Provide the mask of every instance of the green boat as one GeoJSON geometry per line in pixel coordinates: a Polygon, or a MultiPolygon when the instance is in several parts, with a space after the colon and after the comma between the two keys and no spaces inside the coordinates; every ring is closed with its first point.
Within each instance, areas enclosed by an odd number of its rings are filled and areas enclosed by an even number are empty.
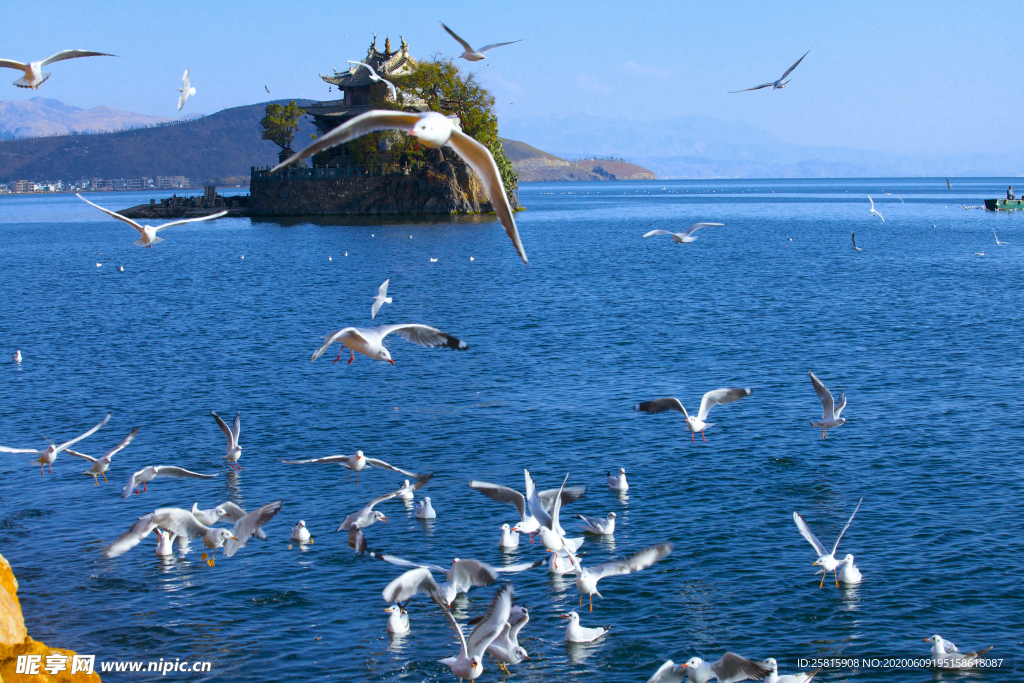
{"type": "Polygon", "coordinates": [[[1010,186],[1007,191],[1005,199],[984,199],[986,209],[991,211],[1004,210],[1024,210],[1024,198],[1016,198],[1013,192],[1012,186],[1010,186]]]}

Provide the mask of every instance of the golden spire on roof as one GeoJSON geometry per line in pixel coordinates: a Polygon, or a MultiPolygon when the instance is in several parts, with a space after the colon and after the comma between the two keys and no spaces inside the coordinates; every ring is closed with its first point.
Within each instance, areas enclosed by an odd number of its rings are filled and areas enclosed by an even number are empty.
{"type": "Polygon", "coordinates": [[[386,39],[384,52],[388,54],[392,53],[391,52],[391,49],[390,40],[388,36],[386,39]]]}

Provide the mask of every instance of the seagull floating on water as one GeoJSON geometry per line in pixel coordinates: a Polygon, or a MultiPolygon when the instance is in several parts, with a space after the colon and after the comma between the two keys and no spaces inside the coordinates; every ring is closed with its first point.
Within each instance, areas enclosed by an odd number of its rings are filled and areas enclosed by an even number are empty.
{"type": "Polygon", "coordinates": [[[752,394],[752,388],[723,388],[710,391],[703,395],[697,416],[689,416],[686,410],[677,398],[661,398],[636,405],[635,410],[652,414],[665,412],[671,410],[679,412],[686,418],[686,424],[691,432],[691,441],[694,441],[694,433],[700,431],[705,442],[704,429],[715,425],[715,423],[706,423],[705,421],[711,408],[716,405],[725,405],[739,400],[752,394]]]}
{"type": "Polygon", "coordinates": [[[83,434],[71,440],[58,445],[51,441],[49,446],[45,449],[41,451],[33,449],[18,449],[2,446],[0,446],[0,452],[9,453],[25,453],[38,454],[39,456],[36,462],[41,465],[41,475],[43,475],[45,469],[49,465],[49,471],[52,475],[52,465],[59,453],[83,439],[93,434],[106,424],[112,414],[107,413],[101,422],[83,434]]]}
{"type": "Polygon", "coordinates": [[[237,464],[242,452],[242,448],[239,444],[240,430],[240,413],[237,413],[231,428],[213,411],[211,411],[218,425],[227,438],[226,453],[224,459],[228,460],[230,466],[234,469],[241,470],[241,466],[237,464]]]}
{"type": "MultiPolygon", "coordinates": [[[[842,536],[849,527],[863,500],[861,496],[853,513],[838,536],[831,552],[827,552],[822,544],[809,528],[799,512],[793,512],[793,518],[801,534],[812,546],[818,554],[818,559],[812,564],[822,568],[822,579],[819,588],[821,588],[828,571],[836,571],[841,564],[834,556],[842,536]]],[[[835,578],[837,589],[839,582],[838,573],[836,573],[835,578]]],[[[853,563],[853,556],[849,555],[850,563],[853,563]]]]}
{"type": "Polygon", "coordinates": [[[370,73],[369,78],[374,82],[382,82],[387,86],[391,100],[397,101],[397,90],[393,83],[379,76],[370,65],[361,62],[350,60],[346,60],[351,64],[355,64],[367,68],[370,73]]]}
{"type": "Polygon", "coordinates": [[[583,523],[579,525],[583,532],[598,535],[613,535],[615,528],[617,515],[614,511],[608,513],[606,518],[594,517],[590,517],[578,514],[574,517],[583,520],[583,523]]]}
{"type": "Polygon", "coordinates": [[[726,224],[718,223],[696,223],[691,225],[688,229],[681,233],[673,233],[673,232],[659,229],[650,231],[643,235],[644,238],[663,235],[671,235],[674,242],[681,244],[694,242],[697,238],[693,233],[702,227],[723,226],[726,224]]]}
{"type": "Polygon", "coordinates": [[[416,505],[415,516],[416,518],[430,520],[436,518],[436,513],[432,507],[430,496],[424,498],[416,505]]]}
{"type": "Polygon", "coordinates": [[[0,67],[5,67],[23,71],[25,75],[13,83],[17,87],[29,89],[36,89],[52,75],[48,72],[43,72],[42,68],[58,61],[76,58],[96,56],[116,56],[111,54],[80,50],[66,50],[57,53],[43,60],[27,63],[23,63],[12,60],[0,59],[0,67]]]}
{"type": "Polygon", "coordinates": [[[798,60],[783,74],[781,78],[775,81],[739,91],[730,91],[730,94],[755,90],[771,87],[773,89],[780,89],[786,87],[789,81],[785,80],[794,69],[799,65],[809,52],[809,50],[798,60]]]}
{"type": "Polygon", "coordinates": [[[512,530],[509,524],[505,523],[500,528],[502,533],[499,542],[499,547],[508,549],[517,548],[519,545],[520,540],[519,533],[512,531],[512,530]]]}
{"type": "Polygon", "coordinates": [[[228,211],[222,211],[208,216],[174,221],[156,226],[142,225],[131,219],[95,204],[76,193],[76,196],[92,206],[114,218],[130,225],[140,233],[140,238],[132,244],[152,249],[152,245],[164,241],[156,235],[161,230],[174,226],[215,219],[227,215],[228,211]]]}
{"type": "Polygon", "coordinates": [[[373,299],[374,302],[371,311],[371,318],[374,319],[384,303],[392,304],[392,297],[388,297],[387,294],[390,279],[387,279],[379,288],[378,294],[373,299]]]}
{"type": "MultiPolygon", "coordinates": [[[[359,484],[359,474],[366,467],[375,467],[400,473],[418,480],[421,475],[396,467],[378,459],[366,457],[360,449],[350,455],[334,455],[304,460],[279,460],[285,464],[337,464],[350,470],[346,479],[348,481],[352,472],[357,472],[357,479],[355,483],[359,484]]],[[[416,484],[410,485],[406,479],[403,487],[396,492],[396,496],[407,499],[406,495],[410,494],[419,488],[416,484]]]]}
{"type": "Polygon", "coordinates": [[[182,79],[183,87],[177,90],[181,93],[178,102],[178,112],[182,109],[188,98],[196,94],[196,89],[190,85],[190,79],[189,70],[185,69],[182,79]]]}
{"type": "Polygon", "coordinates": [[[161,557],[170,556],[173,552],[173,544],[171,534],[163,529],[158,528],[155,530],[158,537],[155,552],[156,556],[161,557]]]}
{"type": "Polygon", "coordinates": [[[934,644],[931,650],[932,667],[946,669],[960,669],[975,668],[978,664],[978,660],[994,647],[992,646],[973,652],[961,653],[955,644],[936,634],[923,640],[934,644]]]}
{"type": "Polygon", "coordinates": [[[291,540],[299,542],[306,542],[310,540],[310,534],[303,519],[299,520],[291,530],[291,540]]]}
{"type": "Polygon", "coordinates": [[[313,354],[311,362],[317,360],[334,342],[340,342],[342,346],[335,363],[340,362],[345,346],[350,349],[349,365],[354,361],[354,352],[358,352],[371,358],[387,361],[395,365],[388,350],[383,345],[383,341],[386,336],[393,333],[418,345],[429,348],[447,347],[456,350],[465,350],[469,348],[466,343],[433,327],[419,324],[396,324],[367,328],[346,327],[332,332],[324,338],[324,342],[313,354]]]}
{"type": "Polygon", "coordinates": [[[21,363],[23,358],[21,353],[20,350],[16,350],[12,355],[12,360],[16,363],[21,363]]]}
{"type": "Polygon", "coordinates": [[[386,627],[387,632],[395,634],[405,634],[411,631],[408,614],[406,610],[397,604],[393,604],[383,610],[390,614],[386,627]]]}
{"type": "Polygon", "coordinates": [[[627,491],[629,487],[627,481],[625,468],[619,468],[618,473],[614,476],[609,473],[606,473],[606,479],[608,487],[611,489],[619,491],[627,491]]]}
{"type": "Polygon", "coordinates": [[[868,198],[871,203],[871,207],[870,212],[876,215],[881,219],[883,223],[885,222],[884,217],[881,213],[876,210],[873,200],[869,195],[868,198]]]}
{"type": "Polygon", "coordinates": [[[487,148],[471,137],[462,132],[458,122],[438,112],[412,113],[384,110],[373,110],[352,118],[321,137],[313,144],[271,169],[272,173],[323,150],[339,145],[372,132],[395,129],[402,130],[415,137],[426,147],[437,148],[448,145],[479,175],[487,191],[492,207],[524,263],[528,262],[497,165],[487,148]]]}
{"type": "Polygon", "coordinates": [[[136,427],[113,448],[100,458],[94,458],[85,454],[70,449],[66,449],[69,454],[77,457],[91,461],[92,465],[89,470],[81,473],[86,476],[92,476],[94,479],[94,486],[98,486],[98,477],[103,476],[105,482],[108,482],[105,473],[109,468],[111,462],[111,458],[118,452],[130,444],[140,431],[140,427],[136,427]]]}
{"type": "Polygon", "coordinates": [[[121,494],[122,499],[129,498],[134,487],[136,496],[140,493],[139,486],[143,487],[141,492],[147,492],[147,483],[158,477],[209,479],[215,478],[216,474],[209,475],[197,473],[180,467],[172,466],[147,466],[133,473],[129,479],[121,494]]]}
{"type": "Polygon", "coordinates": [[[846,424],[846,420],[839,416],[846,406],[845,390],[841,394],[838,404],[835,403],[832,395],[822,382],[810,370],[808,373],[810,377],[815,391],[822,405],[823,413],[820,421],[810,421],[810,425],[821,429],[822,439],[827,438],[827,430],[846,424]]]}
{"type": "Polygon", "coordinates": [[[593,642],[604,635],[610,630],[611,626],[597,627],[584,627],[580,625],[580,617],[574,610],[562,615],[562,619],[569,619],[565,634],[566,643],[588,643],[593,642]]]}
{"type": "Polygon", "coordinates": [[[442,27],[458,42],[463,46],[464,52],[460,57],[469,61],[478,61],[486,59],[485,53],[495,48],[520,42],[522,42],[522,39],[514,41],[500,43],[487,45],[477,50],[471,47],[466,41],[461,38],[442,22],[441,23],[442,27]]]}

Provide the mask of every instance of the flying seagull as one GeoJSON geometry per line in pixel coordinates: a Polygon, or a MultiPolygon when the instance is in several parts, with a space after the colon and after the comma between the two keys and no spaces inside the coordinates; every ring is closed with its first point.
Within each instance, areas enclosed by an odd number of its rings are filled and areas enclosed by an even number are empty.
{"type": "Polygon", "coordinates": [[[147,484],[158,476],[180,478],[212,479],[216,476],[197,473],[180,467],[179,466],[147,466],[133,473],[130,477],[128,482],[122,491],[121,498],[126,500],[131,494],[134,487],[136,495],[140,493],[139,488],[144,492],[148,489],[147,484]]]}
{"type": "Polygon", "coordinates": [[[870,213],[876,214],[880,219],[881,217],[883,224],[885,221],[883,215],[875,209],[874,203],[872,197],[868,196],[870,203],[871,201],[871,206],[870,213]]]}
{"type": "Polygon", "coordinates": [[[265,85],[265,89],[268,94],[270,94],[269,88],[266,86],[265,85]]]}
{"type": "Polygon", "coordinates": [[[157,236],[157,232],[172,226],[215,219],[227,215],[227,210],[212,215],[175,221],[155,226],[141,225],[135,221],[93,203],[76,193],[77,197],[110,216],[129,224],[140,233],[140,238],[132,244],[152,248],[153,244],[165,241],[157,236]]]}
{"type": "Polygon", "coordinates": [[[998,245],[1005,245],[1009,243],[1007,243],[999,240],[997,235],[993,229],[993,234],[995,238],[997,246],[998,245]]]}
{"type": "Polygon", "coordinates": [[[739,91],[730,91],[730,94],[734,94],[739,92],[743,92],[761,89],[768,87],[772,87],[772,89],[780,89],[785,87],[789,82],[785,80],[794,69],[799,65],[809,52],[809,51],[798,60],[783,74],[781,78],[775,81],[739,91]]]}
{"type": "Polygon", "coordinates": [[[177,90],[181,93],[178,103],[178,111],[180,111],[189,97],[196,95],[196,89],[190,85],[189,69],[186,69],[182,77],[183,87],[177,90]]]}
{"type": "MultiPolygon", "coordinates": [[[[359,484],[359,474],[366,467],[375,467],[392,471],[411,477],[419,479],[425,476],[404,470],[378,459],[366,457],[360,449],[350,455],[343,454],[302,460],[279,460],[285,464],[337,464],[350,470],[345,481],[348,481],[353,471],[357,473],[356,483],[359,484]]],[[[412,486],[407,488],[403,487],[403,491],[414,491],[419,487],[412,486]]]]}
{"type": "Polygon", "coordinates": [[[371,318],[374,319],[384,303],[392,304],[392,298],[387,296],[387,292],[390,280],[388,278],[379,288],[378,294],[373,298],[374,302],[372,306],[371,314],[371,318]]]}
{"type": "Polygon", "coordinates": [[[11,453],[30,453],[39,455],[37,461],[41,466],[41,475],[48,464],[52,475],[52,464],[60,452],[75,444],[77,442],[93,434],[106,424],[112,414],[107,413],[101,422],[83,434],[71,440],[58,445],[51,441],[49,446],[42,451],[31,449],[18,449],[2,446],[0,446],[0,452],[11,453]]]}
{"type": "Polygon", "coordinates": [[[441,23],[442,27],[458,42],[461,44],[465,51],[460,57],[469,61],[479,61],[487,58],[484,53],[498,47],[508,45],[521,41],[519,40],[488,45],[476,50],[469,45],[466,41],[461,38],[442,22],[441,23]]]}
{"type": "Polygon", "coordinates": [[[827,437],[827,429],[831,429],[845,424],[846,419],[839,417],[846,405],[845,391],[841,393],[838,404],[835,403],[832,395],[822,382],[812,372],[808,371],[816,393],[822,405],[823,413],[820,421],[811,421],[810,425],[821,429],[823,439],[827,437]]]}
{"type": "Polygon", "coordinates": [[[683,414],[686,419],[686,424],[691,432],[691,441],[694,440],[693,433],[700,431],[705,442],[704,428],[716,425],[705,422],[711,408],[716,405],[723,405],[737,401],[751,394],[753,389],[747,388],[724,388],[710,391],[703,395],[697,416],[689,416],[686,410],[677,398],[661,398],[636,405],[635,410],[653,414],[674,410],[683,414]]]}
{"type": "Polygon", "coordinates": [[[705,683],[712,678],[717,678],[718,683],[735,683],[747,680],[762,680],[771,674],[771,669],[765,665],[742,657],[734,653],[727,652],[716,662],[706,662],[698,657],[691,658],[682,666],[686,671],[687,678],[693,683],[705,683]]]}
{"type": "Polygon", "coordinates": [[[356,64],[367,68],[370,73],[370,80],[376,82],[383,82],[387,87],[392,100],[397,100],[397,91],[393,83],[379,76],[370,65],[361,62],[350,60],[346,60],[351,64],[356,64]]]}
{"type": "Polygon", "coordinates": [[[949,180],[947,179],[949,178],[945,179],[947,184],[947,189],[951,189],[951,186],[949,180]]]}
{"type": "Polygon", "coordinates": [[[111,54],[79,50],[67,50],[57,53],[44,60],[32,62],[27,64],[11,60],[0,59],[0,66],[19,70],[24,72],[24,76],[13,83],[15,86],[28,89],[36,89],[51,76],[50,72],[42,72],[42,68],[58,61],[75,58],[97,56],[116,56],[111,54]]]}
{"type": "MultiPolygon", "coordinates": [[[[863,500],[861,496],[853,513],[837,538],[831,552],[826,552],[825,548],[809,528],[799,512],[793,512],[793,518],[802,536],[811,544],[818,556],[817,560],[812,564],[822,568],[822,579],[819,589],[823,586],[824,579],[828,571],[835,571],[842,563],[835,558],[835,554],[842,536],[849,527],[863,500]]],[[[836,574],[836,586],[838,589],[838,578],[836,574]]]]}
{"type": "Polygon", "coordinates": [[[448,144],[482,179],[494,210],[524,263],[528,263],[519,235],[497,165],[487,148],[463,132],[457,120],[449,118],[438,112],[413,113],[383,110],[373,110],[355,117],[337,127],[300,152],[271,169],[272,173],[321,151],[376,131],[395,129],[404,130],[429,148],[439,148],[448,144]]]}
{"type": "Polygon", "coordinates": [[[444,346],[457,350],[466,350],[469,346],[464,342],[433,327],[416,324],[398,324],[394,325],[384,325],[372,328],[362,328],[348,327],[332,332],[324,338],[324,342],[314,353],[310,361],[316,361],[334,342],[341,341],[342,347],[334,363],[340,362],[345,346],[350,349],[349,365],[353,362],[355,351],[374,359],[386,360],[394,365],[389,352],[383,345],[384,338],[393,332],[402,338],[424,347],[433,348],[444,346]]]}
{"type": "Polygon", "coordinates": [[[68,454],[90,461],[92,464],[89,470],[83,472],[83,475],[94,477],[94,486],[98,486],[98,477],[102,475],[106,483],[107,479],[105,473],[109,468],[112,456],[129,445],[140,431],[140,427],[136,427],[113,448],[100,458],[94,458],[85,454],[66,448],[68,454]]]}
{"type": "Polygon", "coordinates": [[[228,460],[230,468],[240,470],[241,466],[237,464],[241,456],[242,448],[239,444],[240,430],[240,413],[236,415],[231,429],[214,411],[211,411],[220,429],[225,435],[227,439],[225,459],[228,460]]]}
{"type": "Polygon", "coordinates": [[[671,235],[674,242],[681,244],[695,241],[698,238],[692,234],[700,228],[718,226],[723,226],[726,224],[716,223],[697,223],[690,225],[683,233],[674,233],[670,231],[662,230],[653,230],[643,235],[644,238],[663,235],[671,235]]]}
{"type": "Polygon", "coordinates": [[[857,246],[855,239],[855,235],[854,231],[851,231],[851,239],[853,244],[853,248],[857,251],[863,251],[863,249],[857,246]]]}

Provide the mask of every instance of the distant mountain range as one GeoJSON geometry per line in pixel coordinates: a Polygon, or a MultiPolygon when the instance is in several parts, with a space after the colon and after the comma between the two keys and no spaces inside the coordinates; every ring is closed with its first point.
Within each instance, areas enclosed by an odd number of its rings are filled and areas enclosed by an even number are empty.
{"type": "Polygon", "coordinates": [[[536,148],[528,144],[505,138],[501,138],[506,155],[510,158],[521,182],[629,180],[652,180],[656,177],[652,171],[632,163],[617,160],[595,159],[571,162],[536,148]]]}
{"type": "MultiPolygon", "coordinates": [[[[66,104],[58,100],[36,97],[30,100],[0,101],[0,140],[51,135],[66,135],[73,132],[105,132],[150,125],[178,120],[170,117],[157,117],[123,111],[104,106],[85,109],[66,104]]],[[[202,114],[190,114],[183,119],[201,118],[202,114]]]]}

